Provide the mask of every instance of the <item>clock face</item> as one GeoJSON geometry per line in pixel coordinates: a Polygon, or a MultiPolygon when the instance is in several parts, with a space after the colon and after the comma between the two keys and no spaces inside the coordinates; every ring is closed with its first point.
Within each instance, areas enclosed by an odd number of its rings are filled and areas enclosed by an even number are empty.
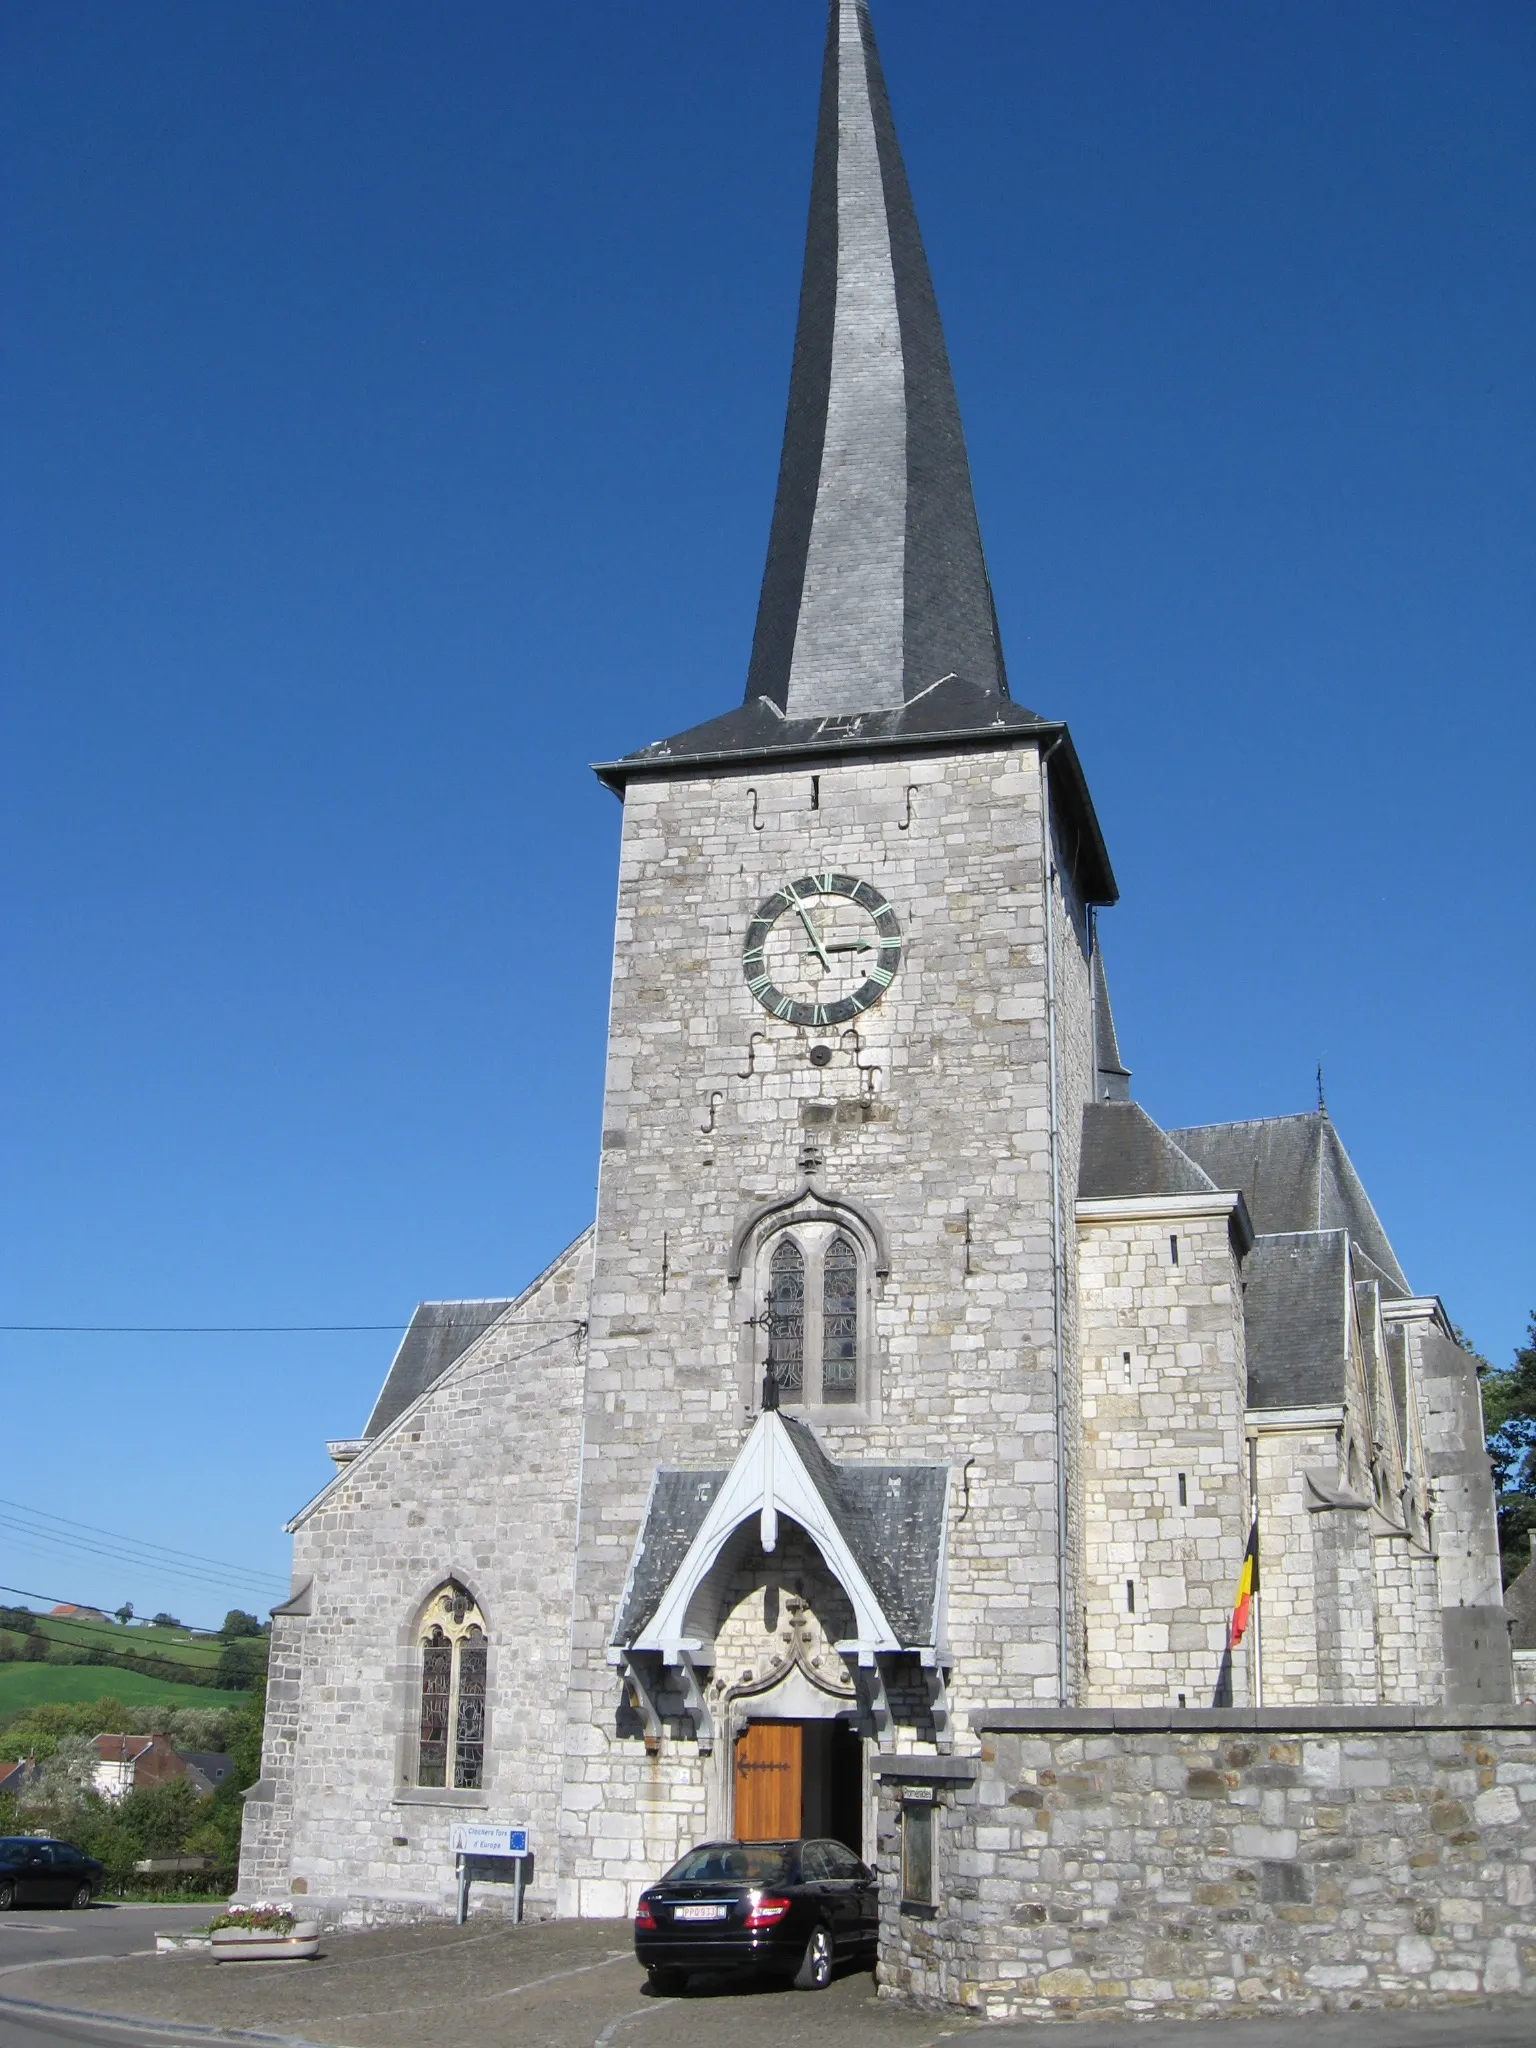
{"type": "Polygon", "coordinates": [[[792,1025],[809,1028],[844,1024],[876,1004],[893,981],[901,959],[901,933],[893,908],[875,888],[851,875],[826,871],[787,883],[757,907],[746,936],[742,967],[752,996],[771,1014],[792,1025]]]}

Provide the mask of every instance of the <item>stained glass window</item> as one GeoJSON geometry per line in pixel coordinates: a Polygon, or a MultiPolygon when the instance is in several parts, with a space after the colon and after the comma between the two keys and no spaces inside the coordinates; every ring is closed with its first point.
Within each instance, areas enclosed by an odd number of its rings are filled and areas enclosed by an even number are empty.
{"type": "Polygon", "coordinates": [[[483,1632],[472,1626],[460,1645],[455,1740],[455,1762],[454,1783],[457,1788],[479,1788],[482,1782],[484,1753],[487,1647],[483,1632]]]}
{"type": "Polygon", "coordinates": [[[453,1661],[453,1646],[440,1627],[434,1626],[423,1646],[423,1673],[419,1771],[418,1782],[425,1787],[445,1787],[453,1661]]]}
{"type": "Polygon", "coordinates": [[[451,1580],[429,1601],[419,1640],[423,1664],[417,1781],[424,1788],[479,1789],[484,1783],[488,1643],[482,1617],[466,1590],[451,1580]]]}
{"type": "Polygon", "coordinates": [[[776,1247],[770,1260],[770,1357],[782,1399],[789,1404],[803,1401],[804,1369],[803,1363],[805,1274],[804,1257],[794,1240],[785,1236],[776,1247]]]}
{"type": "Polygon", "coordinates": [[[825,1403],[854,1402],[858,1393],[858,1270],[856,1250],[846,1237],[839,1235],[828,1246],[823,1263],[822,1399],[825,1403]]]}

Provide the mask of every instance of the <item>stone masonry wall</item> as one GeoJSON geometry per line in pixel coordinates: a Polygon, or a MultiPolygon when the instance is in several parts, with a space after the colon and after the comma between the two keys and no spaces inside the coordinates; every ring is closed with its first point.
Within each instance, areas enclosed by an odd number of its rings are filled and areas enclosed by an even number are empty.
{"type": "MultiPolygon", "coordinates": [[[[1246,1374],[1237,1259],[1225,1214],[1078,1220],[1083,1357],[1084,1605],[1087,1659],[1083,1704],[1164,1705],[1213,1706],[1222,1683],[1229,1615],[1248,1530],[1245,1438],[1246,1374]],[[1176,1235],[1179,1249],[1175,1266],[1169,1242],[1176,1235]]],[[[1247,1704],[1248,1654],[1239,1651],[1226,1704],[1247,1704]]]]}
{"type": "MultiPolygon", "coordinates": [[[[1049,1103],[1039,761],[1032,746],[883,760],[838,760],[810,768],[631,783],[626,793],[598,1207],[571,1693],[561,1910],[617,1914],[704,1821],[703,1770],[694,1744],[669,1738],[656,1756],[618,1726],[619,1681],[604,1655],[655,1466],[730,1464],[745,1438],[762,1368],[750,1286],[732,1287],[727,1272],[734,1230],[756,1204],[795,1192],[814,1146],[816,1185],[875,1211],[889,1236],[891,1273],[873,1288],[872,1397],[849,1411],[819,1410],[814,1425],[834,1459],[948,1460],[965,1478],[970,1506],[950,1531],[949,1612],[956,1708],[1058,1693],[1057,1520],[1049,1103]],[[904,960],[890,992],[851,1029],[804,1033],[767,1015],[746,989],[740,954],[752,910],[785,880],[830,867],[868,879],[896,908],[904,960]],[[823,1067],[807,1057],[818,1037],[831,1054],[823,1067]]],[[[1063,1193],[1070,1205],[1089,1056],[1086,933],[1079,906],[1063,899],[1056,944],[1063,1193]]]]}
{"type": "Polygon", "coordinates": [[[456,1821],[529,1826],[534,1857],[528,1912],[553,1911],[578,1473],[589,1241],[583,1239],[434,1386],[342,1472],[295,1524],[294,1584],[309,1580],[308,1614],[276,1616],[262,1779],[245,1810],[240,1896],[306,1895],[332,1920],[417,1917],[451,1910],[454,1886],[451,1828],[456,1821]],[[470,1590],[485,1617],[489,1635],[485,1780],[479,1791],[425,1789],[415,1784],[421,1670],[414,1626],[430,1594],[451,1576],[470,1590]]]}
{"type": "Polygon", "coordinates": [[[1262,1663],[1264,1705],[1287,1708],[1319,1702],[1317,1562],[1304,1472],[1338,1467],[1337,1428],[1324,1424],[1312,1428],[1258,1429],[1256,1457],[1260,1531],[1261,1595],[1256,1631],[1262,1663]]]}
{"type": "Polygon", "coordinates": [[[979,1758],[936,1760],[973,1778],[936,1777],[940,1906],[929,1915],[902,1910],[898,1880],[903,1784],[883,1770],[881,1990],[962,2007],[985,2017],[1184,2016],[1425,2004],[1536,1987],[1536,1710],[1488,1709],[1476,1727],[1449,1709],[1331,1711],[981,1715],[979,1758]]]}

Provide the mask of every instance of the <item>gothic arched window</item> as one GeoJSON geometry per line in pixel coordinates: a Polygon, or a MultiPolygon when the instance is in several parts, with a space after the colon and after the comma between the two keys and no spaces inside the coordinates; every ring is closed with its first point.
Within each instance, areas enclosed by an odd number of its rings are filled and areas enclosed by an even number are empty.
{"type": "Polygon", "coordinates": [[[797,1243],[786,1235],[777,1244],[770,1260],[769,1355],[782,1399],[795,1406],[804,1400],[805,1259],[797,1243]]]}
{"type": "Polygon", "coordinates": [[[873,1253],[857,1221],[823,1210],[772,1225],[751,1247],[749,1263],[754,1279],[743,1360],[753,1371],[750,1397],[754,1401],[770,1364],[782,1406],[807,1411],[838,1410],[843,1417],[859,1407],[871,1414],[878,1402],[877,1373],[871,1350],[873,1253]]]}
{"type": "Polygon", "coordinates": [[[422,1656],[421,1702],[417,1784],[429,1788],[479,1789],[483,1785],[488,1642],[484,1620],[469,1593],[452,1580],[429,1599],[418,1638],[422,1656]]]}
{"type": "Polygon", "coordinates": [[[823,1261],[822,1314],[822,1400],[826,1403],[850,1403],[858,1399],[858,1303],[859,1277],[857,1252],[846,1236],[839,1234],[828,1244],[823,1261]]]}

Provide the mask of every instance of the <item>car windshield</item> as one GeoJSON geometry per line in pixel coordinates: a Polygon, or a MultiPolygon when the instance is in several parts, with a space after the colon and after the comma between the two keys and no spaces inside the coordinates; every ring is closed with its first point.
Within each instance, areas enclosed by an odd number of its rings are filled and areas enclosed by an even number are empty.
{"type": "Polygon", "coordinates": [[[792,1883],[792,1854],[784,1844],[761,1843],[740,1845],[732,1844],[706,1846],[691,1851],[666,1873],[666,1882],[704,1881],[733,1882],[768,1886],[792,1883]]]}

